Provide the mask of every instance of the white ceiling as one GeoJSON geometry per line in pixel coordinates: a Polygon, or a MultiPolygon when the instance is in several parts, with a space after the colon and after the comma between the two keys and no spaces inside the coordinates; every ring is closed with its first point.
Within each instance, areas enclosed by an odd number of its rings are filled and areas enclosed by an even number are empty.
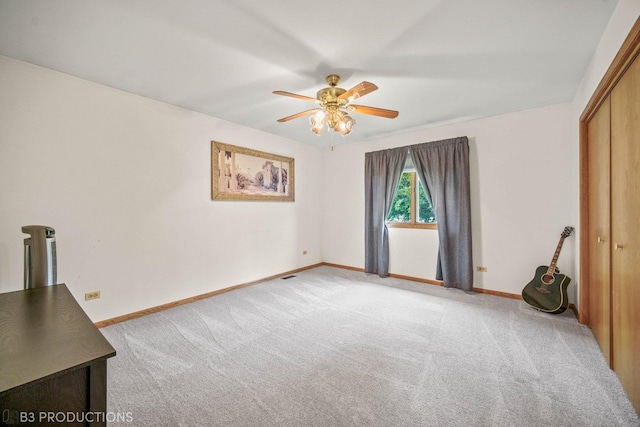
{"type": "Polygon", "coordinates": [[[466,119],[483,117],[571,101],[616,4],[617,0],[329,0],[314,2],[283,0],[0,0],[0,54],[298,141],[326,147],[336,142],[353,142],[466,119]],[[354,114],[358,125],[348,138],[327,134],[318,137],[310,132],[307,117],[277,124],[276,119],[314,107],[312,103],[271,94],[276,89],[314,97],[317,90],[326,86],[324,78],[333,72],[342,76],[341,87],[347,89],[364,80],[375,83],[380,89],[358,100],[358,104],[400,111],[399,118],[390,119],[354,114]]]}

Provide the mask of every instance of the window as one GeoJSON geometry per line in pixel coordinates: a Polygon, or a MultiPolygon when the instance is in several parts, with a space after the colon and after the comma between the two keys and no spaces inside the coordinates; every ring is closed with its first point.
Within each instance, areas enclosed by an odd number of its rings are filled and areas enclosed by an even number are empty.
{"type": "Polygon", "coordinates": [[[437,228],[435,215],[423,188],[416,175],[415,171],[405,170],[401,177],[397,192],[394,199],[391,210],[387,218],[387,225],[391,227],[422,228],[428,228],[433,229],[437,228]]]}

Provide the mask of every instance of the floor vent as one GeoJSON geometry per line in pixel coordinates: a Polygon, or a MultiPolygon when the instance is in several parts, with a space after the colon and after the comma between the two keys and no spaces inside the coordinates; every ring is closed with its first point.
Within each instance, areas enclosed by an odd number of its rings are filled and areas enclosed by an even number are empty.
{"type": "Polygon", "coordinates": [[[288,279],[296,277],[295,275],[291,275],[283,277],[280,279],[288,279]]]}

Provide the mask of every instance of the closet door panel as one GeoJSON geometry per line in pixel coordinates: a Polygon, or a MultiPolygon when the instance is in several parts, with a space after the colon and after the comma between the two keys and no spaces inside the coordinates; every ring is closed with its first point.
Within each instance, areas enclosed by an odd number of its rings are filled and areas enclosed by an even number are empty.
{"type": "Polygon", "coordinates": [[[589,280],[589,324],[608,364],[611,366],[611,298],[610,273],[610,101],[608,97],[588,124],[588,136],[589,222],[589,252],[588,256],[589,280]]]}
{"type": "Polygon", "coordinates": [[[613,367],[636,409],[640,413],[640,60],[636,60],[625,73],[612,91],[611,98],[611,178],[612,182],[611,205],[612,224],[611,231],[612,303],[613,367]]]}

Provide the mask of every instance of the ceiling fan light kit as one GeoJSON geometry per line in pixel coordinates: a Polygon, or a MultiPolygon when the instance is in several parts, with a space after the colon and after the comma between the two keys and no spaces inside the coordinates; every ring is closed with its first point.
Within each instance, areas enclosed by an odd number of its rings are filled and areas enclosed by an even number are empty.
{"type": "Polygon", "coordinates": [[[352,112],[388,118],[394,118],[398,116],[398,111],[350,104],[352,101],[378,89],[375,84],[364,81],[348,90],[336,86],[341,78],[337,75],[333,74],[326,77],[326,81],[329,86],[318,91],[315,99],[307,96],[281,91],[273,91],[274,94],[296,98],[317,103],[320,107],[279,119],[278,122],[285,122],[302,116],[311,115],[309,119],[311,130],[315,135],[320,135],[325,126],[329,129],[339,133],[344,137],[353,131],[356,121],[348,114],[352,112]]]}

